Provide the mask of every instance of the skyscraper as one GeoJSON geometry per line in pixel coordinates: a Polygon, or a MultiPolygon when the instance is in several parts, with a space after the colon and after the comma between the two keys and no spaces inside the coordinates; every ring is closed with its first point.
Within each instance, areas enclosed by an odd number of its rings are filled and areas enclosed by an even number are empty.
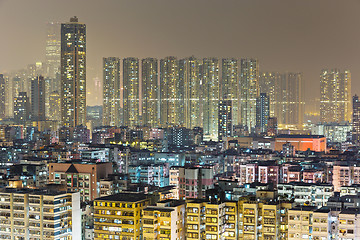
{"type": "Polygon", "coordinates": [[[249,132],[253,132],[255,130],[256,120],[256,99],[259,94],[259,64],[257,59],[241,59],[240,87],[240,97],[241,119],[241,125],[246,126],[249,132]]]}
{"type": "Polygon", "coordinates": [[[219,62],[217,58],[204,58],[202,68],[201,74],[202,78],[202,85],[203,115],[203,119],[204,139],[218,140],[218,115],[219,93],[220,95],[219,86],[219,62]]]}
{"type": "Polygon", "coordinates": [[[183,125],[184,119],[184,98],[183,94],[184,87],[183,83],[179,78],[179,62],[177,58],[173,57],[168,57],[160,60],[160,120],[160,124],[165,127],[169,126],[178,125],[183,125]]]}
{"type": "Polygon", "coordinates": [[[51,93],[49,97],[49,119],[52,120],[60,121],[61,119],[61,110],[60,112],[61,106],[61,98],[59,92],[55,91],[51,93]]]}
{"type": "Polygon", "coordinates": [[[3,74],[0,74],[0,119],[3,119],[5,116],[5,107],[6,99],[5,101],[6,97],[5,84],[5,79],[3,74]]]}
{"type": "Polygon", "coordinates": [[[111,57],[107,58],[103,58],[103,126],[121,126],[122,124],[121,114],[120,113],[122,109],[120,105],[120,59],[115,57],[111,57]]]}
{"type": "Polygon", "coordinates": [[[47,24],[47,31],[46,50],[45,57],[46,55],[46,60],[47,76],[53,79],[55,79],[60,72],[61,39],[60,35],[61,31],[60,27],[60,23],[54,22],[50,22],[48,23],[47,24]]]}
{"type": "Polygon", "coordinates": [[[351,121],[351,76],[350,72],[346,70],[342,72],[338,69],[333,69],[331,70],[325,69],[321,71],[320,80],[320,122],[334,122],[351,121]]]}
{"type": "Polygon", "coordinates": [[[123,74],[124,96],[124,125],[127,126],[132,127],[136,126],[140,124],[140,116],[139,111],[140,103],[139,99],[140,95],[139,90],[139,59],[135,58],[124,58],[123,61],[123,74]]]}
{"type": "Polygon", "coordinates": [[[143,125],[154,127],[158,126],[159,118],[158,110],[159,106],[159,96],[158,73],[158,60],[154,58],[147,58],[142,60],[142,119],[143,125]]]}
{"type": "Polygon", "coordinates": [[[270,116],[270,107],[269,98],[266,93],[260,93],[260,95],[257,99],[256,104],[256,127],[259,132],[262,133],[266,132],[268,123],[268,120],[270,116]]]}
{"type": "Polygon", "coordinates": [[[29,119],[30,113],[30,102],[26,92],[20,92],[18,96],[14,98],[14,121],[18,124],[25,125],[26,121],[30,120],[29,119]]]}
{"type": "Polygon", "coordinates": [[[232,136],[233,129],[232,118],[233,114],[232,113],[232,105],[233,101],[231,100],[221,100],[219,101],[218,124],[218,140],[221,141],[223,136],[224,137],[228,137],[232,136]]]}
{"type": "Polygon", "coordinates": [[[262,72],[261,74],[260,72],[259,83],[259,92],[262,93],[267,93],[265,94],[269,97],[270,105],[270,116],[275,116],[275,107],[276,103],[275,99],[276,91],[275,93],[276,84],[280,76],[280,73],[276,72],[262,72]]]}
{"type": "Polygon", "coordinates": [[[184,125],[186,128],[193,129],[191,128],[202,126],[202,115],[200,110],[201,86],[200,76],[201,60],[197,59],[194,57],[187,58],[179,60],[180,76],[180,82],[184,82],[184,125]]]}
{"type": "Polygon", "coordinates": [[[31,119],[34,121],[40,121],[45,120],[45,82],[44,77],[40,75],[36,77],[31,80],[31,119]]]}
{"type": "Polygon", "coordinates": [[[232,120],[234,125],[238,125],[240,123],[239,98],[239,90],[238,67],[238,60],[236,59],[232,59],[228,58],[230,59],[222,59],[221,72],[221,85],[220,83],[221,91],[221,100],[231,100],[232,104],[232,115],[233,113],[232,120]]]}
{"type": "Polygon", "coordinates": [[[71,18],[69,23],[61,24],[61,107],[62,125],[68,127],[73,127],[86,124],[86,25],[78,22],[78,18],[76,17],[71,18]]]}
{"type": "Polygon", "coordinates": [[[354,96],[353,97],[353,118],[352,122],[353,124],[353,128],[352,139],[357,143],[359,143],[360,139],[360,101],[358,96],[356,95],[354,96]]]}
{"type": "Polygon", "coordinates": [[[285,125],[295,125],[300,128],[302,128],[304,117],[304,104],[305,106],[304,97],[304,84],[301,73],[283,73],[277,80],[275,90],[275,103],[276,101],[275,110],[275,116],[278,120],[278,124],[285,125]]]}

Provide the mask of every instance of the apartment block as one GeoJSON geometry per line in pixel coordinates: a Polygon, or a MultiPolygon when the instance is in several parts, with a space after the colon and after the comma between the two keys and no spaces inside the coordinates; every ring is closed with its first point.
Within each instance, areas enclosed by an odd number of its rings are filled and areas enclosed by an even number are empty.
{"type": "Polygon", "coordinates": [[[0,216],[0,239],[45,240],[45,239],[58,240],[72,239],[73,240],[81,240],[81,221],[80,198],[80,193],[53,192],[49,190],[11,189],[2,189],[0,193],[0,207],[1,211],[0,216]]]}
{"type": "Polygon", "coordinates": [[[293,208],[288,211],[288,239],[290,240],[311,239],[311,235],[313,220],[313,213],[316,209],[316,207],[303,206],[301,207],[293,208]]]}
{"type": "Polygon", "coordinates": [[[340,191],[341,186],[349,186],[355,184],[360,184],[360,166],[348,163],[344,163],[346,164],[340,164],[333,166],[332,184],[334,185],[334,190],[336,191],[340,191]]]}
{"type": "Polygon", "coordinates": [[[143,209],[143,239],[157,239],[180,240],[185,239],[185,234],[186,230],[185,225],[185,201],[167,200],[156,203],[156,206],[149,206],[143,209]]]}
{"type": "Polygon", "coordinates": [[[239,239],[247,240],[248,239],[261,239],[274,240],[279,238],[276,238],[282,234],[286,235],[285,229],[280,230],[280,222],[281,218],[280,211],[281,206],[276,203],[266,203],[251,201],[239,201],[239,239]]]}
{"type": "Polygon", "coordinates": [[[205,198],[205,191],[212,188],[214,183],[214,170],[212,166],[199,166],[195,167],[180,167],[179,170],[179,199],[190,198],[205,198]]]}
{"type": "Polygon", "coordinates": [[[100,179],[107,178],[110,173],[111,175],[113,171],[112,167],[112,163],[108,162],[104,163],[49,163],[49,182],[51,183],[62,184],[66,185],[68,191],[79,191],[81,196],[81,201],[91,201],[100,196],[100,179]]]}
{"type": "Polygon", "coordinates": [[[107,239],[137,240],[143,239],[143,233],[142,229],[143,219],[143,209],[150,204],[150,200],[145,194],[136,194],[120,193],[117,194],[96,199],[94,202],[94,240],[107,239]]]}

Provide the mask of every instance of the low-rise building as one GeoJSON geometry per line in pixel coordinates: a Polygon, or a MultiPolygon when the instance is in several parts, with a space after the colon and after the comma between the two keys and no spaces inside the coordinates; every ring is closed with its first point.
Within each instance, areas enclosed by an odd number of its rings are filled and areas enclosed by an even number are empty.
{"type": "Polygon", "coordinates": [[[94,201],[94,240],[107,239],[115,239],[138,240],[143,239],[143,233],[142,229],[143,209],[150,204],[150,200],[145,194],[138,194],[121,193],[113,195],[99,198],[94,201]]]}

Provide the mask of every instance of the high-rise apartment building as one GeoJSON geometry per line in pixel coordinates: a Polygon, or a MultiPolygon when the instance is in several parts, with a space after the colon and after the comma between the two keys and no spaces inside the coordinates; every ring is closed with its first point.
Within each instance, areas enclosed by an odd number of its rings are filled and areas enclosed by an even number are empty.
{"type": "Polygon", "coordinates": [[[360,101],[358,96],[356,95],[354,95],[353,98],[353,117],[352,121],[353,127],[352,137],[353,141],[358,142],[360,141],[360,101]]]}
{"type": "Polygon", "coordinates": [[[46,60],[47,76],[53,79],[56,79],[58,74],[60,74],[61,44],[61,27],[60,23],[54,22],[51,22],[47,23],[47,31],[46,50],[45,57],[46,55],[46,60]]]}
{"type": "Polygon", "coordinates": [[[246,126],[249,132],[253,132],[255,130],[256,122],[256,99],[259,95],[259,63],[257,59],[241,59],[240,86],[240,98],[241,120],[241,125],[246,126]]]}
{"type": "Polygon", "coordinates": [[[1,224],[0,239],[21,239],[25,240],[42,239],[63,239],[82,240],[81,227],[81,220],[80,197],[79,192],[72,193],[35,190],[27,189],[11,189],[7,188],[0,191],[1,224]]]}
{"type": "Polygon", "coordinates": [[[159,105],[159,95],[158,72],[158,60],[154,58],[147,58],[142,60],[142,118],[143,125],[151,127],[157,127],[159,122],[159,117],[158,113],[159,105]]]}
{"type": "Polygon", "coordinates": [[[60,121],[61,117],[61,98],[59,92],[55,91],[56,92],[52,92],[49,97],[49,119],[52,120],[60,121]]]}
{"type": "Polygon", "coordinates": [[[221,90],[220,89],[221,94],[220,99],[223,100],[229,100],[233,103],[231,103],[232,107],[232,120],[234,125],[238,125],[240,122],[239,99],[239,80],[238,75],[239,77],[238,68],[238,60],[236,59],[222,59],[221,70],[221,82],[220,86],[221,90]]]}
{"type": "Polygon", "coordinates": [[[139,59],[135,58],[124,58],[123,61],[123,85],[124,90],[123,99],[124,123],[123,125],[127,126],[132,127],[136,126],[140,124],[140,115],[139,111],[140,105],[140,99],[139,86],[140,82],[139,75],[139,59]]]}
{"type": "Polygon", "coordinates": [[[122,106],[120,106],[120,59],[115,57],[110,57],[106,58],[103,58],[103,126],[121,126],[122,122],[121,115],[122,106]]]}
{"type": "Polygon", "coordinates": [[[31,80],[31,120],[36,121],[41,121],[45,120],[45,82],[44,77],[40,75],[36,77],[31,80]]]}
{"type": "Polygon", "coordinates": [[[266,93],[260,93],[260,96],[257,98],[256,103],[256,127],[258,131],[262,133],[266,132],[268,123],[268,120],[270,116],[270,107],[269,98],[266,93]]]}
{"type": "Polygon", "coordinates": [[[218,124],[218,140],[221,141],[223,137],[230,137],[232,136],[233,128],[232,115],[233,117],[232,110],[232,105],[233,101],[231,100],[221,100],[219,101],[218,124]]]}
{"type": "Polygon", "coordinates": [[[201,64],[201,60],[197,59],[194,57],[187,58],[179,60],[180,72],[180,82],[183,82],[184,86],[184,126],[191,129],[195,127],[202,126],[202,115],[200,106],[201,102],[201,85],[200,76],[201,64]]]}
{"type": "Polygon", "coordinates": [[[301,129],[303,124],[304,118],[304,108],[305,104],[304,93],[304,82],[301,73],[284,73],[277,79],[275,93],[275,117],[277,117],[279,125],[295,125],[301,129]]]}
{"type": "Polygon", "coordinates": [[[259,83],[259,92],[262,93],[266,93],[269,98],[270,104],[270,116],[273,117],[275,116],[276,95],[277,94],[275,90],[277,82],[280,76],[280,73],[274,72],[262,72],[261,74],[260,72],[259,83]]]}
{"type": "Polygon", "coordinates": [[[0,74],[0,119],[2,119],[4,118],[6,113],[5,114],[6,104],[6,86],[5,79],[3,74],[0,74]]]}
{"type": "Polygon", "coordinates": [[[320,122],[336,122],[351,121],[351,74],[348,70],[342,71],[335,69],[330,70],[328,69],[323,69],[320,75],[320,94],[321,92],[320,101],[320,122]]]}
{"type": "Polygon", "coordinates": [[[14,121],[18,124],[26,125],[25,124],[27,120],[28,122],[30,115],[30,102],[26,92],[19,92],[19,94],[18,96],[14,98],[14,121]]]}
{"type": "Polygon", "coordinates": [[[160,60],[160,124],[165,127],[169,126],[178,125],[183,125],[184,121],[184,82],[180,81],[179,74],[179,60],[174,57],[168,57],[160,60]]]}
{"type": "Polygon", "coordinates": [[[217,58],[204,58],[202,68],[201,74],[202,80],[202,97],[203,105],[202,103],[203,109],[203,120],[204,138],[206,139],[217,140],[218,136],[218,107],[220,90],[219,81],[219,62],[217,58]]]}
{"type": "Polygon", "coordinates": [[[68,127],[73,127],[86,124],[86,25],[78,22],[78,18],[73,16],[68,23],[61,24],[61,99],[61,107],[62,125],[68,127]]]}

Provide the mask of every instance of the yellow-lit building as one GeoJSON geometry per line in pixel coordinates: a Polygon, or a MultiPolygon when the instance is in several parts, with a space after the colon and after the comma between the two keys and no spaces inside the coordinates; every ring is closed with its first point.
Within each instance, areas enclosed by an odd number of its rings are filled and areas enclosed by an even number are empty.
{"type": "Polygon", "coordinates": [[[287,231],[287,226],[285,226],[287,217],[287,209],[291,207],[291,204],[278,203],[254,202],[247,200],[240,200],[238,205],[239,209],[239,239],[252,239],[267,240],[286,239],[287,231]]]}
{"type": "Polygon", "coordinates": [[[180,82],[184,82],[184,126],[187,128],[192,129],[196,127],[202,126],[202,123],[200,107],[201,84],[200,77],[200,72],[202,61],[194,57],[187,58],[179,60],[180,74],[180,82]]]}
{"type": "Polygon", "coordinates": [[[103,126],[121,126],[122,122],[121,113],[122,106],[120,106],[120,93],[121,89],[120,82],[120,59],[116,57],[110,57],[106,58],[103,58],[103,126]]]}
{"type": "Polygon", "coordinates": [[[61,115],[62,125],[68,127],[75,127],[79,125],[86,125],[86,25],[78,22],[78,18],[73,16],[68,23],[61,24],[61,90],[60,94],[61,98],[61,115]]]}
{"type": "Polygon", "coordinates": [[[140,104],[139,81],[139,58],[124,58],[123,61],[123,102],[124,120],[123,122],[124,126],[134,127],[140,124],[139,113],[140,104]]]}
{"type": "Polygon", "coordinates": [[[205,205],[205,201],[201,200],[194,200],[190,202],[187,202],[186,207],[186,239],[190,240],[193,239],[203,239],[204,235],[204,217],[205,205]]]}
{"type": "Polygon", "coordinates": [[[99,198],[94,201],[94,240],[105,239],[139,240],[143,239],[142,232],[142,217],[143,209],[150,203],[150,199],[145,194],[138,194],[121,193],[113,195],[99,198]]]}
{"type": "Polygon", "coordinates": [[[237,202],[210,203],[210,202],[199,200],[195,200],[187,203],[186,211],[187,215],[186,222],[187,236],[186,234],[187,239],[226,239],[230,240],[233,239],[237,239],[237,233],[238,229],[237,224],[237,218],[238,214],[237,207],[237,202]]]}
{"type": "Polygon", "coordinates": [[[351,74],[349,70],[341,71],[338,69],[323,69],[320,75],[320,122],[336,122],[351,121],[351,74]]]}
{"type": "Polygon", "coordinates": [[[203,132],[205,140],[213,140],[218,141],[218,107],[220,94],[219,75],[219,60],[216,58],[204,58],[202,68],[202,93],[203,99],[202,97],[203,103],[203,132]]]}
{"type": "Polygon", "coordinates": [[[279,238],[281,240],[287,240],[288,238],[288,213],[289,209],[291,209],[293,204],[284,202],[285,203],[280,203],[280,221],[279,238]]]}
{"type": "Polygon", "coordinates": [[[160,60],[160,118],[160,124],[165,127],[176,125],[182,125],[184,122],[184,106],[183,101],[184,97],[183,92],[184,84],[179,77],[179,60],[175,57],[170,56],[160,60]]]}
{"type": "Polygon", "coordinates": [[[158,113],[158,101],[159,103],[158,95],[159,91],[158,80],[158,60],[154,58],[147,58],[142,60],[142,101],[142,121],[143,125],[151,127],[157,127],[159,122],[158,113]]]}

